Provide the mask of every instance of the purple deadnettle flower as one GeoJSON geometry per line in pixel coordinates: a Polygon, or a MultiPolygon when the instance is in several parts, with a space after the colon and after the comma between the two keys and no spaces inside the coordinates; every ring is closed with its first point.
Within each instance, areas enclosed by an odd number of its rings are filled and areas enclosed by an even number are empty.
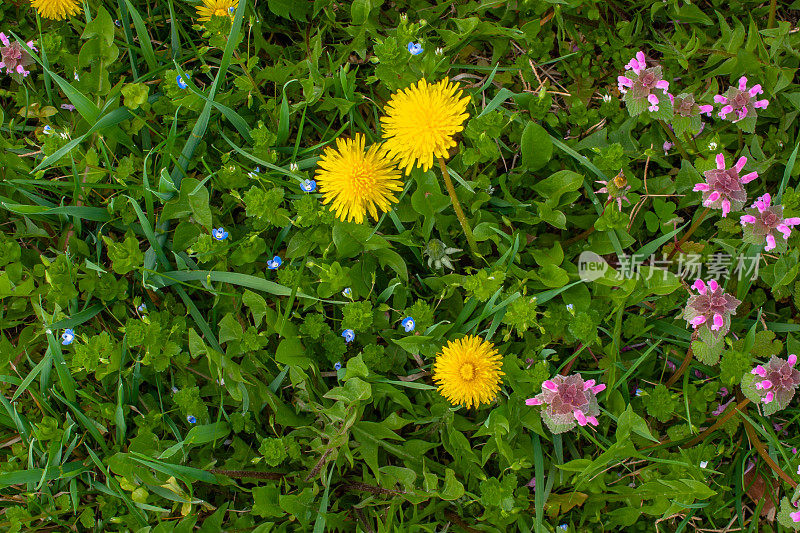
{"type": "Polygon", "coordinates": [[[628,72],[618,77],[618,88],[624,95],[623,99],[628,107],[631,116],[635,116],[646,110],[653,112],[658,112],[661,104],[666,103],[666,98],[661,99],[654,91],[658,89],[662,91],[664,97],[668,97],[669,82],[663,79],[662,71],[660,66],[647,68],[645,54],[639,50],[636,55],[625,67],[628,72]]]}
{"type": "MultiPolygon", "coordinates": [[[[31,73],[25,68],[34,62],[30,55],[16,41],[12,42],[5,33],[0,32],[0,62],[0,73],[4,67],[7,74],[12,76],[18,83],[31,73]]],[[[36,52],[37,50],[33,45],[33,41],[27,41],[27,46],[36,52]]]]}
{"type": "Polygon", "coordinates": [[[622,205],[623,199],[629,206],[631,203],[627,197],[627,193],[631,188],[621,170],[620,173],[614,178],[608,181],[602,180],[596,180],[596,182],[605,186],[597,190],[598,193],[604,193],[608,194],[608,202],[612,202],[616,201],[619,211],[622,212],[622,205]]]}
{"type": "Polygon", "coordinates": [[[707,284],[698,278],[691,287],[700,294],[690,295],[683,317],[694,329],[701,328],[707,328],[712,332],[717,332],[724,336],[730,329],[731,316],[742,302],[724,291],[714,279],[710,280],[707,284]]]}
{"type": "Polygon", "coordinates": [[[542,393],[525,401],[527,406],[548,405],[542,412],[542,418],[554,434],[560,433],[571,430],[577,425],[584,426],[589,424],[597,427],[598,423],[597,417],[600,413],[596,395],[607,387],[603,384],[596,385],[593,378],[585,382],[579,373],[567,376],[557,375],[550,380],[546,380],[542,385],[542,393]]]}
{"type": "Polygon", "coordinates": [[[790,402],[795,394],[795,390],[800,383],[800,371],[794,368],[797,362],[797,355],[791,354],[786,360],[773,356],[766,365],[758,365],[750,371],[755,378],[754,386],[761,400],[765,404],[775,403],[776,411],[785,408],[790,402]]]}
{"type": "Polygon", "coordinates": [[[701,114],[705,114],[710,117],[713,110],[713,105],[698,105],[695,101],[693,94],[686,93],[682,93],[672,98],[673,108],[675,114],[684,117],[690,117],[697,116],[701,114]]]}
{"type": "Polygon", "coordinates": [[[670,141],[665,141],[662,148],[663,148],[665,155],[668,155],[669,152],[673,146],[673,143],[669,142],[670,141]]]}
{"type": "Polygon", "coordinates": [[[70,104],[62,104],[61,107],[61,109],[66,110],[72,112],[76,110],[76,108],[74,105],[70,104]]]}
{"type": "Polygon", "coordinates": [[[745,215],[741,216],[741,222],[744,232],[743,241],[753,244],[762,244],[766,241],[765,252],[778,248],[781,253],[786,250],[786,241],[789,237],[793,226],[800,224],[800,217],[783,218],[783,205],[771,205],[771,195],[767,193],[757,199],[751,208],[745,210],[745,215]]]}
{"type": "Polygon", "coordinates": [[[750,131],[754,128],[757,115],[756,109],[766,109],[769,103],[767,99],[755,100],[756,96],[763,93],[761,85],[757,84],[748,90],[747,85],[748,81],[746,77],[742,76],[738,82],[738,87],[731,86],[723,95],[716,95],[714,98],[715,103],[724,104],[720,110],[718,116],[723,119],[737,122],[748,119],[750,123],[747,128],[742,128],[750,131]]]}
{"type": "Polygon", "coordinates": [[[747,157],[741,157],[732,168],[727,169],[723,153],[715,155],[717,168],[703,172],[707,181],[696,184],[692,190],[702,192],[703,206],[722,210],[722,217],[726,217],[729,212],[742,210],[746,200],[746,192],[743,186],[758,177],[757,172],[751,172],[743,176],[739,175],[747,161],[747,157]]]}

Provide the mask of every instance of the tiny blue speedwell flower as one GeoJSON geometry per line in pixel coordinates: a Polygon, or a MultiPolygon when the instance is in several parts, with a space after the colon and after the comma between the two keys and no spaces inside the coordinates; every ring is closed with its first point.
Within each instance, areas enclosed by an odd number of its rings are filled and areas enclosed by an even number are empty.
{"type": "Polygon", "coordinates": [[[417,43],[409,42],[408,45],[408,50],[411,55],[415,56],[421,54],[424,50],[421,44],[417,43]]]}
{"type": "Polygon", "coordinates": [[[316,181],[311,179],[306,179],[301,182],[300,186],[303,191],[307,193],[310,193],[315,191],[317,187],[316,181]]]}
{"type": "Polygon", "coordinates": [[[50,125],[45,125],[43,129],[43,132],[48,135],[52,134],[54,130],[53,129],[50,125]]]}
{"type": "Polygon", "coordinates": [[[222,227],[215,229],[212,230],[212,235],[216,240],[221,241],[225,240],[229,235],[229,233],[222,227]]]}
{"type": "Polygon", "coordinates": [[[558,526],[560,530],[567,531],[568,529],[568,525],[566,524],[562,524],[558,526]]]}
{"type": "Polygon", "coordinates": [[[141,313],[143,313],[147,311],[147,307],[145,303],[141,303],[137,308],[137,310],[141,313]]]}
{"type": "Polygon", "coordinates": [[[334,369],[337,371],[339,371],[342,367],[342,366],[341,362],[336,362],[334,365],[334,369]]]}
{"type": "Polygon", "coordinates": [[[410,332],[414,331],[415,327],[415,322],[413,318],[409,316],[402,320],[401,324],[403,328],[404,328],[406,332],[410,332]]]}
{"type": "Polygon", "coordinates": [[[343,296],[349,298],[352,296],[352,291],[350,287],[346,287],[342,292],[343,296]]]}
{"type": "Polygon", "coordinates": [[[188,85],[181,75],[176,75],[176,80],[177,84],[180,89],[184,89],[188,88],[188,85]]]}
{"type": "Polygon", "coordinates": [[[230,8],[229,6],[229,12],[232,17],[235,13],[235,9],[232,5],[230,8]]]}
{"type": "Polygon", "coordinates": [[[114,20],[114,24],[118,27],[121,27],[121,23],[119,19],[115,19],[117,20],[114,20]]]}
{"type": "Polygon", "coordinates": [[[276,270],[280,267],[282,263],[282,260],[278,255],[274,256],[272,260],[267,261],[267,267],[272,270],[276,270]]]}
{"type": "Polygon", "coordinates": [[[635,396],[639,397],[643,395],[643,390],[639,388],[638,387],[635,391],[635,396]]]}
{"type": "Polygon", "coordinates": [[[196,417],[192,415],[188,415],[187,418],[187,422],[191,424],[195,424],[197,422],[196,417]]]}
{"type": "Polygon", "coordinates": [[[355,338],[355,334],[353,330],[351,329],[345,329],[341,334],[343,338],[344,338],[346,343],[348,343],[352,342],[355,338]]]}
{"type": "Polygon", "coordinates": [[[251,171],[246,174],[251,178],[255,178],[256,176],[256,174],[260,173],[260,167],[257,166],[251,171]]]}
{"type": "Polygon", "coordinates": [[[73,329],[65,329],[61,336],[62,341],[61,344],[66,346],[72,344],[74,340],[75,336],[73,329]]]}

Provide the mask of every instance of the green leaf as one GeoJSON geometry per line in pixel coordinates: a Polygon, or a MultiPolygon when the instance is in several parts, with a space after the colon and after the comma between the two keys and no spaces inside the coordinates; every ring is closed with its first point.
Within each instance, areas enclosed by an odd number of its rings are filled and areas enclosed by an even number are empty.
{"type": "Polygon", "coordinates": [[[547,131],[539,124],[531,121],[524,128],[520,142],[520,146],[522,157],[522,164],[530,171],[534,171],[540,169],[548,163],[552,157],[553,149],[553,144],[547,131]]]}

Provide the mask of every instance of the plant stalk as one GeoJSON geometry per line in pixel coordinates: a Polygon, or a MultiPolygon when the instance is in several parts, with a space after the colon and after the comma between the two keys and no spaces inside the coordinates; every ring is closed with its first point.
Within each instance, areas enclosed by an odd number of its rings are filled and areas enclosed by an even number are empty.
{"type": "Polygon", "coordinates": [[[776,19],[776,12],[777,0],[770,0],[770,6],[768,19],[767,28],[770,29],[774,27],[776,19]]]}
{"type": "Polygon", "coordinates": [[[670,261],[680,248],[695,231],[700,224],[704,219],[710,210],[710,207],[706,207],[705,209],[683,236],[675,245],[675,246],[666,259],[670,261]]]}
{"type": "Polygon", "coordinates": [[[689,156],[680,140],[679,140],[675,134],[664,121],[659,119],[658,121],[661,125],[674,144],[678,149],[684,159],[689,160],[689,156]]]}
{"type": "Polygon", "coordinates": [[[454,210],[467,239],[469,245],[472,252],[476,257],[480,256],[477,250],[477,244],[471,229],[462,209],[451,180],[445,162],[441,157],[437,157],[447,191],[448,191],[454,210]]]}

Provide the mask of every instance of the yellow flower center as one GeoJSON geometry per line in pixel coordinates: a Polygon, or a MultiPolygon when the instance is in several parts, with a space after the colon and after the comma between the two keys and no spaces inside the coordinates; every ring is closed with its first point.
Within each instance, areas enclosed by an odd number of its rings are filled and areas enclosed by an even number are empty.
{"type": "Polygon", "coordinates": [[[214,15],[217,16],[223,17],[228,15],[229,11],[227,9],[221,8],[219,8],[214,11],[214,15]]]}
{"type": "Polygon", "coordinates": [[[475,374],[475,366],[471,363],[465,363],[460,370],[460,374],[462,378],[466,381],[470,381],[474,378],[475,374]]]}

